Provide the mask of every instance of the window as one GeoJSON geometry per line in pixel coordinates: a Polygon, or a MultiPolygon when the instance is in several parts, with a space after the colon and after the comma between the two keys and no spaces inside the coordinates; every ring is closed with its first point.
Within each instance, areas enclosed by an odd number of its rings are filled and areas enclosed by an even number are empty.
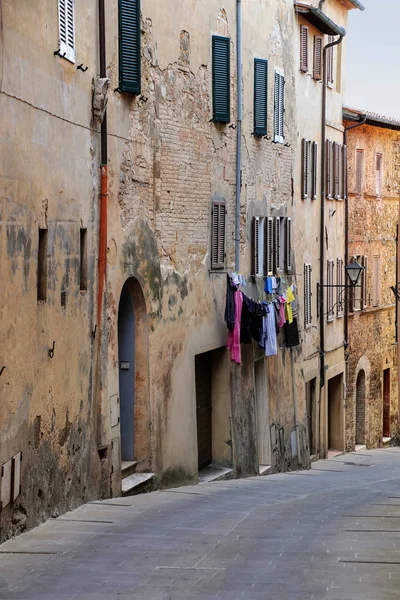
{"type": "Polygon", "coordinates": [[[61,55],[72,63],[75,63],[76,52],[75,51],[75,39],[74,12],[75,0],[58,0],[59,39],[59,50],[61,55]]]}
{"type": "Polygon", "coordinates": [[[305,326],[306,328],[310,326],[312,322],[312,269],[311,264],[305,264],[304,267],[304,310],[305,326]]]}
{"type": "Polygon", "coordinates": [[[308,27],[304,26],[305,25],[300,25],[300,70],[305,73],[309,72],[308,71],[308,27]]]}
{"type": "Polygon", "coordinates": [[[383,181],[383,158],[381,153],[377,153],[376,156],[376,194],[379,198],[382,197],[383,181]]]}
{"type": "Polygon", "coordinates": [[[252,276],[270,276],[285,269],[289,274],[292,270],[292,222],[291,218],[279,217],[265,217],[257,216],[253,218],[252,227],[251,250],[251,272],[252,276]]]}
{"type": "Polygon", "coordinates": [[[375,255],[373,258],[373,286],[372,301],[372,305],[375,307],[379,306],[380,296],[380,256],[375,255]]]}
{"type": "Polygon", "coordinates": [[[320,36],[314,36],[314,59],[313,78],[316,80],[322,80],[322,54],[323,38],[320,36]]]}
{"type": "Polygon", "coordinates": [[[222,269],[225,265],[225,239],[226,235],[225,231],[226,227],[226,207],[224,199],[213,200],[212,205],[212,224],[211,247],[211,269],[222,269]]]}
{"type": "Polygon", "coordinates": [[[337,316],[338,318],[343,316],[344,300],[344,285],[343,280],[344,266],[343,259],[337,259],[337,275],[336,280],[337,286],[341,286],[335,289],[337,290],[336,300],[337,316]]]}
{"type": "Polygon", "coordinates": [[[86,292],[88,284],[87,278],[88,280],[87,269],[87,229],[81,228],[80,231],[80,290],[86,292]]]}
{"type": "Polygon", "coordinates": [[[276,68],[275,73],[275,79],[274,83],[275,87],[274,92],[274,142],[284,143],[284,92],[285,82],[284,73],[276,68]]]}
{"type": "Polygon", "coordinates": [[[140,16],[140,0],[119,0],[119,91],[135,94],[141,94],[141,39],[140,16]]]}
{"type": "MultiPolygon", "coordinates": [[[[334,79],[334,47],[332,47],[327,50],[326,56],[327,64],[327,82],[330,87],[334,86],[333,85],[334,79]]],[[[334,41],[334,37],[333,36],[329,36],[328,41],[329,44],[333,42],[334,41]]]]}
{"type": "Polygon", "coordinates": [[[213,118],[214,122],[226,123],[230,123],[230,38],[218,36],[213,36],[212,41],[212,60],[213,82],[213,118]]]}
{"type": "Polygon", "coordinates": [[[268,82],[268,61],[260,59],[255,59],[254,64],[254,134],[258,136],[262,136],[267,134],[267,104],[268,82]]]}
{"type": "Polygon", "coordinates": [[[363,172],[364,158],[364,154],[363,150],[357,149],[356,154],[356,194],[361,196],[363,184],[363,172]]]}
{"type": "MultiPolygon", "coordinates": [[[[333,321],[334,315],[334,287],[327,287],[327,318],[328,322],[333,321]]],[[[328,259],[327,264],[327,286],[334,286],[334,261],[328,259]]]]}
{"type": "Polygon", "coordinates": [[[38,234],[39,234],[38,245],[38,257],[37,280],[37,301],[47,301],[47,271],[48,273],[47,264],[48,233],[48,229],[39,229],[38,234]]]}

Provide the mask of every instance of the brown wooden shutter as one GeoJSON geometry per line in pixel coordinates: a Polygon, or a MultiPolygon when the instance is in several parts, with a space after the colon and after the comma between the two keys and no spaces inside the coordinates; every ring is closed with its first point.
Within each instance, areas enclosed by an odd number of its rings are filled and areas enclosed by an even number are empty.
{"type": "Polygon", "coordinates": [[[374,307],[379,306],[380,296],[380,256],[373,256],[373,286],[372,303],[374,307]]]}
{"type": "Polygon", "coordinates": [[[332,163],[332,143],[329,139],[326,142],[327,149],[326,154],[326,195],[328,198],[332,198],[332,186],[333,182],[332,163]]]}
{"type": "Polygon", "coordinates": [[[260,222],[259,217],[253,217],[252,226],[252,233],[251,246],[252,250],[251,255],[251,274],[254,276],[258,274],[259,258],[259,226],[260,222]]]}
{"type": "Polygon", "coordinates": [[[340,190],[339,186],[340,178],[340,144],[333,142],[333,155],[334,177],[334,188],[333,195],[335,199],[339,199],[340,195],[340,190]]]}
{"type": "Polygon", "coordinates": [[[308,27],[304,26],[305,25],[300,25],[300,70],[305,73],[309,72],[308,71],[308,27]]]}
{"type": "Polygon", "coordinates": [[[303,138],[302,143],[302,198],[304,199],[308,198],[309,176],[309,141],[303,138]]]}
{"type": "Polygon", "coordinates": [[[361,195],[362,191],[363,173],[363,150],[357,150],[356,153],[356,194],[361,195]]]}
{"type": "MultiPolygon", "coordinates": [[[[326,61],[327,59],[327,80],[329,84],[333,84],[334,78],[333,79],[334,63],[334,47],[332,47],[327,50],[326,61]]],[[[328,43],[332,43],[334,41],[334,37],[333,36],[329,36],[328,41],[328,43]]]]}
{"type": "MultiPolygon", "coordinates": [[[[348,290],[349,291],[348,296],[348,300],[349,304],[348,309],[349,313],[353,313],[355,309],[355,289],[353,285],[349,284],[347,284],[347,280],[345,285],[349,285],[348,290]]],[[[349,263],[350,264],[355,261],[356,261],[356,257],[351,255],[349,263]]]]}
{"type": "Polygon", "coordinates": [[[379,197],[383,196],[382,195],[382,180],[383,182],[382,165],[383,161],[382,160],[382,154],[377,152],[376,157],[376,195],[379,197]]]}
{"type": "Polygon", "coordinates": [[[322,80],[322,54],[323,38],[320,36],[314,36],[314,61],[313,76],[315,80],[322,80]]]}
{"type": "Polygon", "coordinates": [[[220,269],[225,267],[225,239],[226,217],[226,210],[225,201],[212,201],[212,222],[211,245],[211,269],[220,269]]]}
{"type": "Polygon", "coordinates": [[[343,198],[347,200],[348,190],[348,161],[347,146],[343,144],[343,152],[342,156],[343,160],[342,174],[343,182],[343,198]]]}
{"type": "Polygon", "coordinates": [[[312,147],[312,184],[311,197],[314,201],[317,197],[317,185],[318,163],[318,144],[315,142],[313,142],[312,147]]]}
{"type": "Polygon", "coordinates": [[[368,256],[363,256],[362,261],[362,265],[364,268],[362,275],[362,307],[363,309],[367,308],[368,304],[369,304],[368,299],[368,256]]]}

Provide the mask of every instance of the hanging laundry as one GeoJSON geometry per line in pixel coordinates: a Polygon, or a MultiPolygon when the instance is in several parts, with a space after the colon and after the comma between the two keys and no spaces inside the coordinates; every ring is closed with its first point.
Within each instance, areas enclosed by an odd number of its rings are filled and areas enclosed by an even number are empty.
{"type": "Polygon", "coordinates": [[[300,344],[298,328],[297,324],[297,320],[298,319],[294,318],[292,324],[285,323],[285,343],[287,348],[298,346],[300,344]]]}
{"type": "Polygon", "coordinates": [[[251,299],[246,296],[247,295],[242,294],[243,300],[241,320],[240,335],[240,342],[247,344],[252,343],[251,326],[251,322],[252,318],[255,308],[255,302],[251,299]]]}
{"type": "Polygon", "coordinates": [[[278,301],[279,303],[279,318],[278,325],[280,329],[282,329],[286,322],[285,313],[285,309],[286,299],[282,296],[280,296],[278,301]]]}
{"type": "Polygon", "coordinates": [[[260,347],[263,348],[265,352],[265,356],[277,356],[277,345],[276,324],[275,311],[273,308],[272,304],[262,303],[267,311],[267,315],[263,319],[263,333],[262,338],[260,342],[260,347]]]}
{"type": "Polygon", "coordinates": [[[286,318],[286,320],[290,325],[293,321],[293,317],[292,304],[291,304],[295,299],[291,287],[289,287],[286,291],[285,295],[286,299],[285,312],[286,318]]]}
{"type": "Polygon", "coordinates": [[[235,311],[234,294],[237,287],[234,287],[231,279],[229,275],[227,275],[226,303],[225,310],[225,321],[227,325],[229,331],[233,331],[235,323],[235,311]]]}
{"type": "Polygon", "coordinates": [[[265,281],[264,290],[265,293],[268,294],[272,294],[273,292],[272,278],[271,277],[267,277],[265,281]]]}
{"type": "Polygon", "coordinates": [[[263,332],[263,317],[266,316],[267,312],[264,306],[257,301],[255,304],[255,311],[252,317],[250,326],[252,338],[259,343],[261,341],[263,332]]]}
{"type": "Polygon", "coordinates": [[[227,347],[230,352],[231,356],[231,360],[239,364],[241,363],[240,331],[241,323],[241,319],[243,300],[242,292],[238,290],[234,292],[235,314],[235,322],[233,331],[228,331],[228,338],[227,347]]]}

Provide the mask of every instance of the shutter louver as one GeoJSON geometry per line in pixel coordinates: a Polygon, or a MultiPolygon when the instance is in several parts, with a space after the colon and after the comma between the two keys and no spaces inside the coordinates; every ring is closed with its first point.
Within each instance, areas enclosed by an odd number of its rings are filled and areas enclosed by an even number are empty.
{"type": "Polygon", "coordinates": [[[213,92],[213,118],[214,122],[226,123],[230,123],[230,38],[218,36],[213,36],[212,41],[213,92]]]}
{"type": "Polygon", "coordinates": [[[255,59],[254,64],[254,134],[258,136],[267,135],[267,107],[268,85],[268,61],[260,59],[255,59]]]}
{"type": "Polygon", "coordinates": [[[322,80],[322,54],[323,38],[320,36],[314,36],[314,61],[313,78],[316,80],[322,80]]]}
{"type": "Polygon", "coordinates": [[[304,313],[305,325],[306,329],[311,323],[312,321],[312,287],[311,278],[312,268],[310,264],[305,264],[304,267],[304,313]]]}
{"type": "Polygon", "coordinates": [[[286,272],[290,273],[292,270],[292,258],[291,260],[292,254],[292,219],[288,216],[286,219],[286,263],[285,268],[286,266],[286,272]]]}
{"type": "Polygon", "coordinates": [[[309,72],[308,71],[308,27],[304,26],[305,25],[300,25],[300,70],[305,73],[309,72]]]}
{"type": "Polygon", "coordinates": [[[272,217],[269,217],[266,222],[267,231],[266,234],[266,242],[267,246],[266,259],[267,275],[273,275],[274,259],[274,255],[273,250],[274,246],[273,233],[273,221],[272,217]]]}
{"type": "Polygon", "coordinates": [[[73,63],[75,62],[76,53],[75,52],[75,39],[74,10],[75,0],[58,0],[59,30],[59,50],[61,55],[68,60],[73,63]]]}
{"type": "Polygon", "coordinates": [[[141,38],[140,15],[140,0],[119,0],[119,88],[121,92],[131,93],[136,95],[141,93],[141,38]]]}
{"type": "Polygon", "coordinates": [[[304,199],[308,198],[309,174],[309,141],[303,138],[302,143],[302,198],[304,199]]]}
{"type": "Polygon", "coordinates": [[[212,221],[211,244],[211,269],[220,269],[225,267],[225,238],[226,216],[226,209],[224,201],[212,201],[212,221]]]}
{"type": "Polygon", "coordinates": [[[329,139],[326,142],[327,147],[326,158],[326,189],[327,197],[331,199],[332,197],[332,186],[333,180],[332,182],[333,177],[332,170],[332,143],[329,139]]]}
{"type": "Polygon", "coordinates": [[[253,217],[252,228],[252,263],[251,267],[252,275],[255,276],[258,274],[259,270],[259,228],[260,222],[259,217],[253,217]]]}
{"type": "Polygon", "coordinates": [[[312,185],[311,196],[312,200],[316,200],[317,194],[317,185],[318,163],[318,144],[315,142],[313,142],[312,147],[312,164],[313,168],[312,173],[312,185]]]}

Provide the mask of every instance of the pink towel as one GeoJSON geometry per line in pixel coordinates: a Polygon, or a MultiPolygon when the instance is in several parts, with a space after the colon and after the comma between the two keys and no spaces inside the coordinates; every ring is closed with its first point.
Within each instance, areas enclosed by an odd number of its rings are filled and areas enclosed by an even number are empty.
{"type": "Polygon", "coordinates": [[[235,323],[233,331],[228,331],[228,338],[227,347],[231,354],[231,360],[238,364],[241,364],[241,357],[240,334],[241,317],[243,301],[242,292],[238,290],[234,293],[235,311],[235,323]]]}

